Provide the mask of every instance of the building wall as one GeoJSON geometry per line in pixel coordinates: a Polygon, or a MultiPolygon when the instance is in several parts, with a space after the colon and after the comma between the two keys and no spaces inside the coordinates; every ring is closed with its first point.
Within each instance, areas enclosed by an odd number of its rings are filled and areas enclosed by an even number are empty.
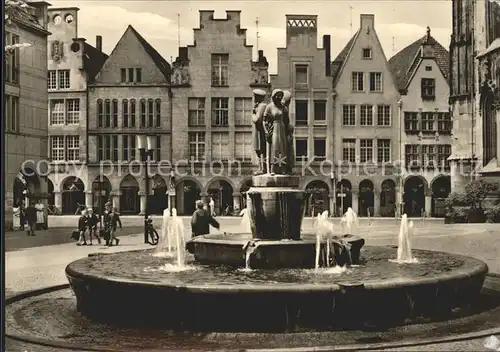
{"type": "Polygon", "coordinates": [[[19,36],[19,43],[28,43],[32,46],[16,49],[19,56],[19,77],[18,84],[5,84],[5,95],[11,95],[19,98],[19,105],[17,130],[12,132],[6,131],[5,136],[5,164],[6,168],[5,197],[5,224],[7,229],[12,226],[13,189],[16,176],[21,170],[25,161],[32,160],[31,166],[35,168],[39,165],[38,179],[37,184],[29,184],[29,191],[43,197],[42,201],[46,202],[47,183],[45,165],[40,165],[39,161],[47,159],[47,60],[47,38],[45,32],[25,28],[14,23],[6,26],[6,31],[19,36]]]}
{"type": "MultiPolygon", "coordinates": [[[[361,15],[361,29],[347,57],[335,87],[336,96],[335,103],[335,119],[336,133],[334,153],[335,160],[343,160],[342,140],[346,138],[356,139],[356,160],[359,164],[360,150],[360,139],[374,139],[373,157],[375,162],[377,155],[377,139],[391,139],[391,162],[399,161],[399,135],[400,125],[398,111],[399,94],[396,87],[384,53],[376,33],[374,15],[361,15]],[[391,126],[377,126],[376,106],[380,104],[391,106],[391,126]],[[361,104],[374,105],[373,117],[374,121],[374,126],[360,126],[360,108],[361,104]],[[352,126],[343,126],[343,104],[351,104],[356,105],[356,124],[352,126]],[[369,72],[382,72],[382,92],[369,92],[369,72]],[[352,90],[352,72],[364,72],[364,91],[358,92],[352,90]],[[372,48],[372,59],[363,59],[363,52],[364,48],[372,48]]],[[[392,175],[391,167],[382,168],[380,164],[369,168],[370,175],[365,174],[362,167],[358,172],[355,167],[350,171],[344,167],[343,172],[349,172],[343,178],[348,180],[352,185],[354,196],[358,190],[359,183],[365,179],[370,179],[374,183],[375,192],[379,192],[383,181],[387,179],[395,179],[392,175]]]]}

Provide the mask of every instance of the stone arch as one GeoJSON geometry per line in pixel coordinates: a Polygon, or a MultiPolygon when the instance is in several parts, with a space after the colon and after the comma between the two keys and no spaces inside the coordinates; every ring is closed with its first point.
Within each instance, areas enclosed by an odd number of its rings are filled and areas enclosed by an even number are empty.
{"type": "Polygon", "coordinates": [[[425,197],[428,191],[428,187],[426,179],[422,176],[418,175],[413,175],[406,178],[404,182],[404,194],[403,198],[404,206],[404,212],[410,217],[420,217],[426,211],[425,202],[425,197]]]}
{"type": "Polygon", "coordinates": [[[353,190],[352,183],[347,179],[343,179],[339,181],[336,189],[337,191],[336,198],[337,196],[336,203],[340,210],[340,214],[341,216],[346,212],[349,207],[352,207],[352,188],[353,190]]]}
{"type": "Polygon", "coordinates": [[[151,214],[161,215],[168,206],[168,189],[167,184],[164,178],[160,174],[155,174],[151,179],[151,191],[148,197],[148,213],[151,214]]]}
{"type": "Polygon", "coordinates": [[[211,185],[213,185],[214,182],[221,181],[225,182],[230,185],[232,189],[237,189],[237,187],[231,179],[227,177],[221,176],[215,176],[208,181],[203,189],[204,193],[208,193],[208,191],[211,185]]]}
{"type": "Polygon", "coordinates": [[[240,184],[239,190],[240,194],[240,208],[242,209],[246,208],[247,202],[246,191],[247,193],[248,189],[252,186],[252,178],[245,178],[240,184]]]}
{"type": "Polygon", "coordinates": [[[94,210],[94,213],[101,214],[103,213],[105,204],[110,201],[111,193],[113,189],[112,185],[109,179],[103,175],[99,175],[101,176],[96,176],[92,183],[92,202],[94,210]]]}
{"type": "Polygon", "coordinates": [[[374,183],[368,179],[363,179],[359,184],[359,198],[358,209],[353,209],[361,216],[374,216],[374,204],[375,200],[374,191],[374,183]]]}
{"type": "Polygon", "coordinates": [[[233,200],[234,184],[226,178],[222,177],[215,177],[208,182],[206,188],[206,192],[208,196],[213,198],[214,204],[214,209],[211,209],[218,215],[222,215],[227,206],[232,206],[233,200]]]}
{"type": "Polygon", "coordinates": [[[20,205],[27,206],[30,201],[34,201],[41,198],[41,179],[38,173],[35,164],[31,161],[25,161],[22,165],[18,173],[13,181],[13,205],[20,205]]]}
{"type": "Polygon", "coordinates": [[[496,118],[493,106],[493,103],[495,98],[490,88],[486,85],[481,88],[482,92],[480,98],[480,106],[483,119],[483,166],[486,166],[492,159],[497,157],[497,133],[496,118]]]}
{"type": "Polygon", "coordinates": [[[386,179],[381,183],[380,196],[380,212],[381,216],[386,217],[394,217],[396,212],[396,206],[397,202],[396,197],[397,197],[396,190],[396,182],[391,179],[386,179]]]}
{"type": "Polygon", "coordinates": [[[140,208],[139,183],[135,177],[130,174],[126,174],[120,183],[120,213],[125,214],[139,214],[140,208]]]}
{"type": "Polygon", "coordinates": [[[188,176],[186,176],[177,181],[176,186],[176,203],[177,211],[178,215],[191,215],[195,211],[196,205],[196,201],[201,199],[202,193],[202,187],[199,181],[195,178],[188,176]]]}
{"type": "Polygon", "coordinates": [[[328,184],[322,180],[313,180],[308,183],[305,188],[305,191],[310,194],[308,201],[306,205],[306,216],[315,216],[319,213],[326,211],[330,212],[330,205],[329,198],[330,188],[328,184]]]}
{"type": "Polygon", "coordinates": [[[60,188],[62,192],[62,214],[73,215],[77,215],[81,210],[85,208],[85,185],[83,181],[79,178],[74,176],[69,176],[62,180],[60,188]]]}
{"type": "Polygon", "coordinates": [[[445,204],[444,202],[451,192],[451,177],[448,175],[438,175],[432,180],[430,184],[430,188],[432,192],[431,205],[431,216],[436,217],[445,217],[445,204]]]}

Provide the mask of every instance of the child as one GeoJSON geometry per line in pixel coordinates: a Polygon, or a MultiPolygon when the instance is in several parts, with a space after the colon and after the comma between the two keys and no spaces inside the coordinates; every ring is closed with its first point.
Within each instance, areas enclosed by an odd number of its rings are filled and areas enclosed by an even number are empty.
{"type": "Polygon", "coordinates": [[[86,231],[88,226],[88,219],[87,214],[85,210],[83,210],[80,217],[78,221],[78,230],[80,235],[76,246],[87,245],[85,234],[86,231]]]}
{"type": "Polygon", "coordinates": [[[99,222],[99,218],[93,213],[93,209],[89,208],[88,210],[87,208],[87,214],[88,218],[87,221],[87,225],[89,232],[90,245],[92,245],[92,239],[94,236],[97,240],[99,244],[101,244],[101,240],[97,230],[97,225],[99,222]]]}

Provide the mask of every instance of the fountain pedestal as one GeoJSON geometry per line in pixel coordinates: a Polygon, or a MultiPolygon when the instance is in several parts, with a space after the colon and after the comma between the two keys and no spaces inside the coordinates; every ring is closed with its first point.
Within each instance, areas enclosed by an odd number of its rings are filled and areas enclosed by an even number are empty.
{"type": "Polygon", "coordinates": [[[298,188],[300,180],[299,176],[291,175],[266,175],[253,176],[253,185],[247,192],[247,208],[250,216],[252,235],[254,239],[279,241],[280,240],[300,240],[301,236],[300,232],[308,198],[308,194],[298,188]]]}

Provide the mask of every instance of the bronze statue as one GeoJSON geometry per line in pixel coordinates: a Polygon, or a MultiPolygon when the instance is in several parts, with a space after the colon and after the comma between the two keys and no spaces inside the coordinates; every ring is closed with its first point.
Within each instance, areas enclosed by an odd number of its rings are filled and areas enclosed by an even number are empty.
{"type": "Polygon", "coordinates": [[[265,99],[266,95],[265,91],[261,89],[256,89],[253,91],[254,99],[254,105],[252,119],[252,141],[254,150],[258,157],[259,161],[259,170],[254,174],[262,174],[267,172],[265,160],[266,154],[266,147],[265,132],[263,124],[264,124],[264,114],[266,107],[265,99]]]}
{"type": "Polygon", "coordinates": [[[293,171],[295,159],[294,146],[294,140],[293,135],[294,131],[294,127],[290,121],[289,112],[289,107],[291,100],[292,94],[288,91],[284,91],[282,103],[284,108],[284,118],[283,120],[286,127],[287,145],[287,156],[286,173],[292,175],[293,171]]]}
{"type": "Polygon", "coordinates": [[[279,89],[275,89],[272,93],[271,98],[272,101],[267,105],[264,114],[264,127],[266,135],[267,163],[268,171],[272,174],[286,174],[286,167],[288,160],[287,127],[286,129],[284,118],[284,107],[282,103],[283,95],[283,91],[279,89]]]}

